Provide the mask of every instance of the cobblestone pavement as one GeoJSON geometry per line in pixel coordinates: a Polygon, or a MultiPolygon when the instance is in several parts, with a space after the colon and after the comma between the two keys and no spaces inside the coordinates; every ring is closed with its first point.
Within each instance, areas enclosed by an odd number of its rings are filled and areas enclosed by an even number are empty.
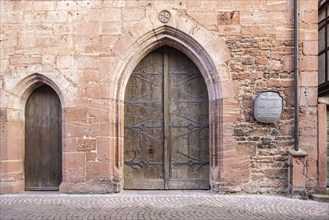
{"type": "Polygon", "coordinates": [[[280,196],[256,195],[223,195],[213,194],[207,191],[127,191],[118,194],[76,195],[70,195],[53,192],[27,192],[16,195],[4,195],[0,196],[0,220],[15,219],[104,219],[186,219],[190,220],[203,219],[230,219],[234,220],[243,219],[291,219],[295,220],[300,219],[312,219],[316,220],[329,219],[329,203],[322,203],[313,201],[292,199],[280,196]]]}

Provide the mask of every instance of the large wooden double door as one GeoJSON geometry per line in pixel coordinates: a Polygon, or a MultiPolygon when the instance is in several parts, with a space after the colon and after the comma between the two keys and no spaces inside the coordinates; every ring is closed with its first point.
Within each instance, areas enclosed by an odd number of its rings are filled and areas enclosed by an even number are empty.
{"type": "Polygon", "coordinates": [[[208,99],[207,89],[203,78],[195,64],[185,55],[177,50],[166,46],[158,49],[149,54],[136,66],[127,84],[125,95],[124,160],[124,189],[209,189],[209,178],[208,99]]]}

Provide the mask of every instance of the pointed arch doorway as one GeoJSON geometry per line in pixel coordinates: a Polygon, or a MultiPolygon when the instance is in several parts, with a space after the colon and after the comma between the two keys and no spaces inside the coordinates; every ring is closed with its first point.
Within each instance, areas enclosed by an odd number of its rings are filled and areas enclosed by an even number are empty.
{"type": "Polygon", "coordinates": [[[25,158],[24,162],[25,180],[25,190],[58,190],[62,179],[62,155],[61,106],[60,100],[56,92],[49,85],[43,85],[34,90],[28,99],[25,108],[25,158]]]}
{"type": "Polygon", "coordinates": [[[137,65],[129,79],[125,93],[124,161],[124,189],[209,189],[209,119],[208,94],[205,82],[200,72],[196,66],[186,55],[171,47],[164,46],[150,53],[137,65]]]}

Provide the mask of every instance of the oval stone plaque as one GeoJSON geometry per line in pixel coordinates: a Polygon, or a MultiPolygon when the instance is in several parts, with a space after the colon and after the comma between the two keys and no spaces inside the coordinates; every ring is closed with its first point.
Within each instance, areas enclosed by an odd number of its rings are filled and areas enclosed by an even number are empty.
{"type": "Polygon", "coordinates": [[[282,114],[283,106],[283,99],[279,94],[278,92],[261,92],[256,98],[254,104],[254,115],[257,121],[264,123],[272,123],[280,119],[282,114]]]}

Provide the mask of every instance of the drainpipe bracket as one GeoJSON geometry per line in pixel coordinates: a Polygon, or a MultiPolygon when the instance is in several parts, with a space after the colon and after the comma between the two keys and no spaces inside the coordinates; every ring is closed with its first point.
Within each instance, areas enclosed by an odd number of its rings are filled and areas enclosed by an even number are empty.
{"type": "Polygon", "coordinates": [[[308,156],[308,153],[305,151],[301,149],[300,148],[297,152],[295,149],[289,149],[288,152],[289,152],[291,156],[296,157],[304,157],[308,156]]]}

